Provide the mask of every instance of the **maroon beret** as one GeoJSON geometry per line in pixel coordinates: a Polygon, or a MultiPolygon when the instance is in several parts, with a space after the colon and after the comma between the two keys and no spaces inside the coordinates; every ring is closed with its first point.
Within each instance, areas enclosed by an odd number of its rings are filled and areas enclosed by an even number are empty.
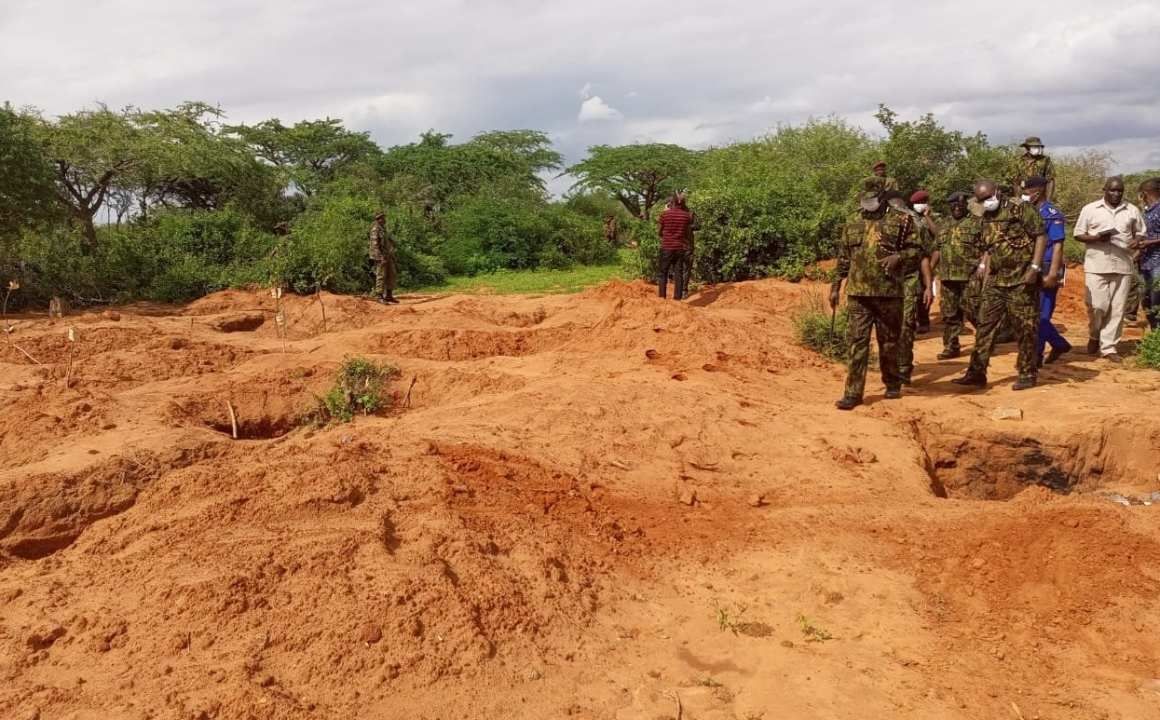
{"type": "Polygon", "coordinates": [[[913,193],[910,198],[910,203],[925,203],[929,202],[930,194],[924,190],[920,190],[913,193]]]}

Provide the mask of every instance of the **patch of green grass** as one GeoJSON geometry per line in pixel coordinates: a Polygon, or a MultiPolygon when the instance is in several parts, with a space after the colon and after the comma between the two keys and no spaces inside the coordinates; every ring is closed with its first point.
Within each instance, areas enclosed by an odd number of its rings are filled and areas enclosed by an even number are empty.
{"type": "Polygon", "coordinates": [[[468,277],[455,276],[440,284],[418,288],[413,292],[424,293],[480,294],[555,294],[574,293],[610,280],[627,278],[624,259],[629,250],[620,250],[620,258],[615,264],[586,266],[578,265],[564,270],[547,270],[541,269],[517,271],[508,270],[468,277]]]}
{"type": "Polygon", "coordinates": [[[1142,367],[1160,370],[1160,330],[1152,330],[1145,335],[1137,350],[1136,363],[1142,367]]]}
{"type": "Polygon", "coordinates": [[[819,292],[810,291],[795,310],[792,317],[796,340],[800,344],[817,352],[832,360],[845,363],[848,355],[847,330],[847,312],[845,307],[840,307],[835,316],[819,292]]]}
{"type": "Polygon", "coordinates": [[[380,364],[361,357],[346,357],[340,367],[333,386],[324,397],[319,399],[318,420],[323,423],[332,422],[350,422],[356,414],[369,415],[389,407],[392,400],[386,388],[389,382],[400,374],[395,366],[384,363],[380,364]]]}
{"type": "Polygon", "coordinates": [[[797,619],[806,642],[824,642],[833,639],[833,635],[824,629],[815,625],[803,614],[799,614],[797,619]]]}

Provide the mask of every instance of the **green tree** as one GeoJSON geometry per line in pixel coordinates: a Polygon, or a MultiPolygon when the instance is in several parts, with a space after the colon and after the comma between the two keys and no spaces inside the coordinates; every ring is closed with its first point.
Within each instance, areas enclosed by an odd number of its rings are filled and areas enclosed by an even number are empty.
{"type": "Polygon", "coordinates": [[[59,117],[55,122],[41,123],[42,136],[54,170],[55,194],[78,224],[82,235],[82,250],[90,253],[98,242],[94,219],[118,181],[139,163],[138,133],[132,119],[133,110],[112,111],[103,105],[94,110],[85,110],[59,117]]]}
{"type": "Polygon", "coordinates": [[[331,181],[356,164],[374,158],[380,154],[380,149],[370,138],[368,133],[346,130],[339,119],[326,118],[322,120],[302,121],[287,127],[277,119],[267,120],[252,126],[242,125],[228,127],[224,131],[241,139],[255,155],[282,171],[282,183],[309,197],[317,193],[321,186],[331,181]]]}
{"type": "Polygon", "coordinates": [[[679,146],[670,144],[640,144],[624,146],[601,145],[590,147],[588,158],[566,169],[567,173],[577,178],[571,189],[601,190],[611,193],[635,218],[647,221],[652,217],[652,210],[655,205],[688,183],[697,161],[697,153],[679,146]]]}
{"type": "Polygon", "coordinates": [[[9,104],[0,106],[0,204],[0,241],[13,238],[23,229],[38,221],[51,217],[56,209],[52,177],[52,167],[37,136],[37,125],[40,120],[31,114],[14,111],[9,104]]]}

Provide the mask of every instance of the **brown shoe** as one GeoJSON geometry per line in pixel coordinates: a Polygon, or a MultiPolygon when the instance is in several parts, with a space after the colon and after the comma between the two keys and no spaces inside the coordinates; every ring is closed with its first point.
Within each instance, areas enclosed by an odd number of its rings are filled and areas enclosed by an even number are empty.
{"type": "Polygon", "coordinates": [[[1109,353],[1111,354],[1104,355],[1103,358],[1105,360],[1115,364],[1122,364],[1123,360],[1121,356],[1116,353],[1109,353]]]}
{"type": "Polygon", "coordinates": [[[1087,344],[1087,355],[1096,355],[1099,353],[1100,345],[1098,340],[1089,340],[1087,344]]]}

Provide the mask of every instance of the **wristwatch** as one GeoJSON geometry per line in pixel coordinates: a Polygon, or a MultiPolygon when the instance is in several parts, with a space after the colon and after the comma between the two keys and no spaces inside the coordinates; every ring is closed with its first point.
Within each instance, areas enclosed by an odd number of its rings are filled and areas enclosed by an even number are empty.
{"type": "Polygon", "coordinates": [[[1042,269],[1040,265],[1033,263],[1029,266],[1037,272],[1040,272],[1042,269]]]}

